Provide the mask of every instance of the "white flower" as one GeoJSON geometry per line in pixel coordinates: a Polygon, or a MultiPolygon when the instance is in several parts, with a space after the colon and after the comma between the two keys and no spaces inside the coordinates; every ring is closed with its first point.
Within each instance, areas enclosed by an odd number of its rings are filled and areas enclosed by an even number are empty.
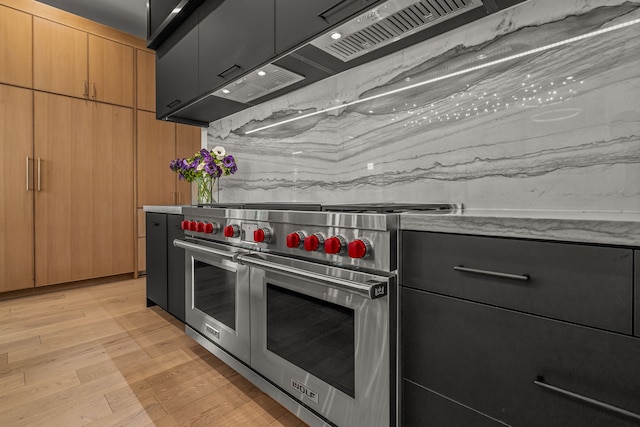
{"type": "Polygon", "coordinates": [[[198,171],[202,171],[204,169],[205,165],[205,164],[206,163],[202,162],[200,163],[199,163],[196,169],[198,171]]]}
{"type": "Polygon", "coordinates": [[[212,153],[216,156],[217,160],[223,160],[226,154],[225,148],[221,146],[215,146],[217,147],[213,148],[212,153]]]}

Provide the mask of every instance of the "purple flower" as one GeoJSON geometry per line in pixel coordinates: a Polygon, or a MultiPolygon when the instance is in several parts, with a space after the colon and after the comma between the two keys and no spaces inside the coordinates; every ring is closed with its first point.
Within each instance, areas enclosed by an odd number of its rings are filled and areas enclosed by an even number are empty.
{"type": "Polygon", "coordinates": [[[234,157],[231,155],[229,155],[225,157],[224,158],[222,161],[224,166],[226,167],[230,167],[235,166],[235,164],[234,157]]]}
{"type": "Polygon", "coordinates": [[[184,180],[186,179],[182,173],[181,171],[179,174],[179,180],[184,180]]]}
{"type": "Polygon", "coordinates": [[[233,165],[229,170],[231,174],[235,174],[237,171],[237,166],[235,165],[233,165]]]}

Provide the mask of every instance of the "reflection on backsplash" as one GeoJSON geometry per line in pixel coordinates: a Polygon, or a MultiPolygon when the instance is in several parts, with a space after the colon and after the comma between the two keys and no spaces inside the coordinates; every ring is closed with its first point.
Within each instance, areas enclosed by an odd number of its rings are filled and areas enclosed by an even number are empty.
{"type": "Polygon", "coordinates": [[[557,5],[553,0],[533,0],[310,86],[210,124],[207,144],[232,146],[242,164],[242,172],[224,182],[222,201],[310,201],[351,202],[378,201],[401,202],[464,202],[466,207],[602,210],[640,210],[640,63],[640,24],[608,31],[617,25],[631,23],[640,18],[640,1],[574,0],[557,5]],[[571,38],[596,32],[604,33],[577,40],[571,38]],[[250,134],[246,132],[278,123],[282,123],[250,134]],[[569,39],[570,43],[551,45],[569,39]]]}

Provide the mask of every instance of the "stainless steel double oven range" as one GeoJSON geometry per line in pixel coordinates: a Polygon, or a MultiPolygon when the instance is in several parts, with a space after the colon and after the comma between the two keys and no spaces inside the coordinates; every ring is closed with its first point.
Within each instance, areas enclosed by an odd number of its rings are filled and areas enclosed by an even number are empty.
{"type": "Polygon", "coordinates": [[[449,212],[453,205],[357,205],[325,206],[306,204],[262,204],[230,207],[184,207],[184,239],[174,241],[175,245],[185,249],[186,330],[189,335],[311,426],[395,426],[395,396],[397,301],[397,246],[398,212],[421,209],[449,212]]]}

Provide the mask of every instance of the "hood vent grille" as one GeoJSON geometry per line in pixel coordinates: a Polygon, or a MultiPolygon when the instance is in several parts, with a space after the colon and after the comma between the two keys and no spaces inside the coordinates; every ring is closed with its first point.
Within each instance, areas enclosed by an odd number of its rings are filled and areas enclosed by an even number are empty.
{"type": "Polygon", "coordinates": [[[422,0],[417,2],[413,0],[391,0],[382,5],[370,10],[311,42],[316,47],[346,62],[396,41],[416,32],[424,29],[472,9],[482,6],[482,0],[422,0]],[[336,33],[342,35],[337,41],[331,37],[336,33]]]}
{"type": "Polygon", "coordinates": [[[246,103],[293,84],[304,79],[304,77],[300,75],[273,64],[268,64],[254,71],[214,92],[211,95],[243,103],[246,103]]]}

